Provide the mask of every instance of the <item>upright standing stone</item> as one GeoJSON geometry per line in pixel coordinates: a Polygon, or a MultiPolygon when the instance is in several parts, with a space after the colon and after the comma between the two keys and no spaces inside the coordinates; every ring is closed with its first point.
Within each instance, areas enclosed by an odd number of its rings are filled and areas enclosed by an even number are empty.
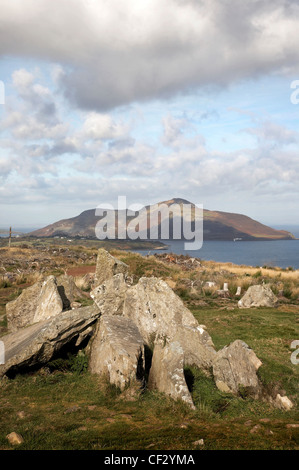
{"type": "Polygon", "coordinates": [[[55,276],[48,276],[45,280],[36,282],[36,283],[28,288],[24,289],[18,298],[6,304],[6,311],[8,328],[12,333],[19,329],[54,316],[62,312],[63,308],[63,303],[58,291],[55,276]]]}
{"type": "Polygon", "coordinates": [[[111,254],[104,249],[100,248],[98,252],[96,267],[94,287],[98,286],[115,275],[120,273],[126,276],[129,269],[128,265],[127,265],[111,255],[111,254]]]}
{"type": "Polygon", "coordinates": [[[149,376],[148,388],[157,390],[170,396],[176,400],[180,399],[189,405],[193,409],[195,408],[193,403],[192,398],[187,386],[184,374],[184,352],[179,342],[172,342],[165,345],[158,341],[155,345],[152,359],[152,363],[149,376]]]}
{"type": "Polygon", "coordinates": [[[37,308],[33,319],[33,323],[34,323],[46,320],[59,314],[63,311],[63,302],[59,294],[55,278],[54,276],[49,276],[44,282],[42,286],[41,292],[39,297],[38,302],[37,308]]]}
{"type": "Polygon", "coordinates": [[[124,390],[125,386],[133,382],[138,378],[143,375],[144,369],[144,348],[142,338],[135,324],[127,318],[119,316],[101,316],[96,333],[91,346],[89,367],[91,372],[100,375],[107,375],[111,383],[124,390]]]}

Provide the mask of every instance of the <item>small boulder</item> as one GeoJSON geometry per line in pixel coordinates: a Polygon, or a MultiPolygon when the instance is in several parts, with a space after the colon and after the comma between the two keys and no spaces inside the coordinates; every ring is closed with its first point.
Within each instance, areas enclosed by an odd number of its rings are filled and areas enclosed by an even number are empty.
{"type": "Polygon", "coordinates": [[[266,307],[272,308],[277,306],[278,300],[272,291],[269,286],[263,285],[256,285],[254,286],[250,286],[244,296],[239,300],[238,305],[239,308],[266,307]]]}
{"type": "Polygon", "coordinates": [[[125,277],[129,270],[129,266],[122,262],[110,254],[109,252],[102,248],[101,247],[98,251],[97,259],[95,276],[94,285],[96,287],[102,284],[107,280],[117,274],[123,274],[125,277]]]}
{"type": "Polygon", "coordinates": [[[216,385],[220,391],[232,393],[236,395],[239,393],[241,388],[245,389],[248,394],[253,397],[258,398],[261,392],[261,386],[256,373],[258,369],[262,364],[253,351],[246,343],[240,340],[237,340],[217,352],[213,365],[213,373],[216,385]]]}
{"type": "Polygon", "coordinates": [[[277,394],[275,401],[275,405],[279,408],[284,410],[287,411],[291,410],[293,407],[294,406],[290,399],[286,396],[282,396],[279,394],[277,394]]]}
{"type": "Polygon", "coordinates": [[[19,434],[15,432],[12,432],[6,436],[7,439],[11,445],[19,445],[23,443],[24,441],[23,437],[19,434]]]}

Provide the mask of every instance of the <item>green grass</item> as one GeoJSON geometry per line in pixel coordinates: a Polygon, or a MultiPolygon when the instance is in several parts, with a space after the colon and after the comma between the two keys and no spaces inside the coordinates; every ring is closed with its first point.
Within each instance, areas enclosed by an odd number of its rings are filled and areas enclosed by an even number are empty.
{"type": "Polygon", "coordinates": [[[270,309],[266,308],[242,310],[236,308],[229,311],[213,309],[194,309],[193,312],[199,323],[206,325],[208,331],[212,337],[217,350],[237,339],[245,341],[255,352],[263,364],[259,370],[259,374],[263,382],[270,387],[275,384],[279,383],[286,392],[286,394],[294,400],[298,400],[299,366],[291,363],[290,357],[293,351],[289,348],[293,340],[299,338],[298,315],[291,311],[289,312],[278,309],[270,309]]]}
{"type": "Polygon", "coordinates": [[[294,423],[295,418],[293,414],[287,414],[262,403],[222,396],[215,388],[210,380],[205,378],[197,371],[196,383],[201,381],[201,388],[195,383],[193,395],[198,410],[192,411],[182,403],[178,403],[156,392],[145,392],[136,402],[122,401],[120,392],[112,387],[103,387],[98,377],[92,375],[87,372],[81,374],[66,372],[57,372],[47,376],[37,375],[18,376],[14,379],[3,382],[0,389],[0,450],[11,448],[5,436],[14,430],[23,436],[25,442],[18,448],[37,450],[79,449],[116,450],[142,449],[177,450],[195,449],[194,442],[204,438],[205,449],[298,449],[298,430],[286,427],[288,423],[294,423]],[[250,430],[256,425],[261,426],[257,433],[251,434],[250,430]],[[270,422],[264,423],[259,419],[269,417],[270,422]],[[231,411],[226,412],[228,401],[231,411]]]}

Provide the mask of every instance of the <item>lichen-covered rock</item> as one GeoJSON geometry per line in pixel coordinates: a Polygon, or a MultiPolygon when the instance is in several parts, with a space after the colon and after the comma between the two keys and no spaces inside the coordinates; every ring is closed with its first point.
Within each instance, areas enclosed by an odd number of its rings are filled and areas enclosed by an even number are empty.
{"type": "Polygon", "coordinates": [[[171,340],[175,335],[180,326],[185,326],[195,328],[199,326],[197,321],[189,310],[184,305],[182,301],[163,280],[153,277],[148,278],[142,277],[137,284],[128,289],[125,296],[124,309],[124,316],[131,319],[137,326],[146,344],[152,345],[157,335],[166,336],[171,340]]]}
{"type": "Polygon", "coordinates": [[[123,311],[124,298],[128,288],[123,274],[117,274],[100,285],[91,291],[90,295],[100,310],[102,315],[122,315],[123,311]]]}
{"type": "Polygon", "coordinates": [[[179,342],[178,341],[163,344],[162,342],[158,341],[155,345],[152,360],[148,383],[148,389],[157,390],[170,396],[175,400],[181,400],[188,404],[193,409],[195,408],[193,403],[192,398],[187,386],[184,374],[184,352],[179,342]]]}
{"type": "Polygon", "coordinates": [[[107,375],[111,383],[124,390],[125,386],[133,382],[142,377],[144,370],[144,347],[142,338],[136,326],[130,319],[119,316],[107,316],[101,316],[99,321],[96,333],[92,341],[89,366],[91,372],[100,375],[107,375]]]}
{"type": "Polygon", "coordinates": [[[269,307],[272,308],[277,306],[278,302],[277,298],[272,291],[269,286],[263,285],[256,285],[254,286],[250,286],[244,296],[239,300],[238,305],[239,308],[265,307],[269,307]]]}
{"type": "Polygon", "coordinates": [[[98,251],[97,259],[95,276],[94,285],[96,287],[100,285],[104,282],[112,277],[117,274],[123,274],[124,276],[128,273],[129,267],[127,265],[111,255],[111,254],[101,247],[98,251]]]}
{"type": "Polygon", "coordinates": [[[228,346],[218,351],[215,357],[213,365],[213,373],[216,385],[222,392],[229,392],[237,395],[241,389],[245,389],[248,394],[256,398],[258,398],[261,392],[261,386],[256,372],[262,363],[257,357],[252,349],[244,342],[240,340],[236,340],[228,346]]]}

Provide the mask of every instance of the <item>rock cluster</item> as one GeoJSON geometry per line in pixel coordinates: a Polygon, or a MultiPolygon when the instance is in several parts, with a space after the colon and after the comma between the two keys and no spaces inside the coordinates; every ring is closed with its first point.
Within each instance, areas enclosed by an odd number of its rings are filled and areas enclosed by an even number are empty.
{"type": "MultiPolygon", "coordinates": [[[[130,284],[128,276],[129,267],[100,248],[98,255],[94,287],[90,295],[94,302],[93,306],[70,309],[72,304],[81,294],[70,276],[49,277],[24,290],[16,300],[7,304],[7,317],[11,333],[1,338],[5,346],[5,364],[0,365],[0,377],[24,367],[47,363],[61,348],[68,344],[79,346],[86,338],[90,338],[88,346],[90,372],[107,376],[110,382],[124,391],[128,385],[137,384],[143,388],[147,377],[147,388],[157,390],[182,401],[195,408],[185,379],[184,370],[185,366],[197,366],[207,375],[213,375],[217,387],[223,392],[237,394],[246,389],[246,393],[256,398],[261,398],[261,386],[257,374],[261,362],[247,344],[238,340],[217,352],[211,338],[204,325],[200,325],[181,300],[166,282],[154,277],[141,277],[135,286],[130,284]]],[[[243,306],[247,305],[243,299],[243,306]]]]}

